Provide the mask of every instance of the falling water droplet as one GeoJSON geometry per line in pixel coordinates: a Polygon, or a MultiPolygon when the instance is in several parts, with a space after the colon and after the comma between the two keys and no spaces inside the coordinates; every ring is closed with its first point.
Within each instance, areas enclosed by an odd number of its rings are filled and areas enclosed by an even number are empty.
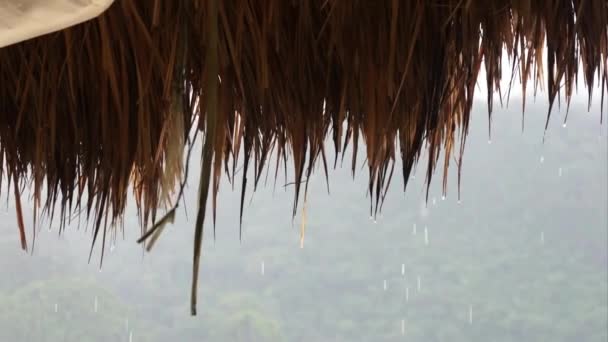
{"type": "Polygon", "coordinates": [[[469,324],[472,325],[473,321],[473,306],[471,305],[469,305],[469,324]]]}
{"type": "Polygon", "coordinates": [[[561,177],[562,175],[562,170],[561,166],[558,170],[558,176],[561,177]]]}
{"type": "Polygon", "coordinates": [[[129,342],[133,342],[133,333],[131,330],[129,333],[129,342]]]}
{"type": "Polygon", "coordinates": [[[415,222],[413,225],[413,227],[412,234],[415,235],[417,235],[417,226],[415,222]]]}
{"type": "Polygon", "coordinates": [[[383,288],[385,292],[387,289],[387,280],[384,280],[383,283],[383,288]]]}
{"type": "Polygon", "coordinates": [[[417,291],[420,292],[421,290],[421,277],[419,276],[417,276],[417,291]]]}
{"type": "Polygon", "coordinates": [[[462,203],[461,199],[458,199],[457,202],[457,204],[461,204],[462,203]]]}
{"type": "Polygon", "coordinates": [[[544,161],[544,156],[541,156],[540,159],[540,163],[543,163],[544,161]]]}
{"type": "Polygon", "coordinates": [[[125,322],[126,329],[128,332],[129,328],[129,319],[127,318],[126,317],[125,322]]]}
{"type": "Polygon", "coordinates": [[[424,235],[425,245],[428,245],[429,243],[428,229],[425,225],[424,231],[424,235]]]}
{"type": "Polygon", "coordinates": [[[446,196],[444,195],[442,195],[442,200],[446,200],[446,196]]]}
{"type": "Polygon", "coordinates": [[[371,214],[369,217],[369,220],[373,220],[373,216],[371,214]]]}
{"type": "Polygon", "coordinates": [[[59,312],[58,311],[58,305],[59,304],[55,303],[54,310],[55,313],[59,312]]]}
{"type": "Polygon", "coordinates": [[[94,312],[97,313],[98,311],[98,298],[99,297],[95,296],[94,301],[94,312]]]}
{"type": "Polygon", "coordinates": [[[544,244],[545,241],[545,237],[544,232],[545,231],[541,232],[540,240],[541,244],[544,244]]]}
{"type": "Polygon", "coordinates": [[[566,128],[567,127],[567,123],[565,121],[562,125],[563,128],[566,128]]]}
{"type": "Polygon", "coordinates": [[[433,197],[432,202],[433,205],[436,205],[436,199],[437,198],[433,197]]]}
{"type": "Polygon", "coordinates": [[[492,144],[492,140],[490,138],[488,141],[488,144],[492,144]]]}
{"type": "Polygon", "coordinates": [[[402,264],[401,273],[403,276],[405,273],[405,264],[402,264]]]}
{"type": "Polygon", "coordinates": [[[409,302],[409,287],[406,287],[406,302],[409,302]]]}
{"type": "Polygon", "coordinates": [[[115,243],[113,240],[110,246],[110,252],[113,252],[115,248],[115,243]]]}
{"type": "Polygon", "coordinates": [[[265,271],[265,265],[263,260],[261,263],[261,274],[264,275],[265,271]]]}
{"type": "Polygon", "coordinates": [[[377,224],[377,220],[374,220],[374,224],[377,224]]]}
{"type": "Polygon", "coordinates": [[[405,335],[405,319],[402,319],[401,322],[401,334],[404,335],[405,335]]]}

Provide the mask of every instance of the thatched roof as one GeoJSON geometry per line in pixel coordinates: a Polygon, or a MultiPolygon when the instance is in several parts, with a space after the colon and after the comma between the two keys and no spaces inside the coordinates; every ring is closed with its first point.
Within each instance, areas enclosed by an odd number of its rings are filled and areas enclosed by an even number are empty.
{"type": "Polygon", "coordinates": [[[183,172],[182,153],[193,143],[187,135],[195,124],[204,140],[198,216],[195,223],[192,309],[195,313],[198,266],[208,194],[215,210],[220,175],[224,173],[244,190],[255,188],[265,167],[277,171],[288,159],[294,166],[296,187],[293,211],[302,195],[299,188],[318,162],[326,169],[336,164],[326,156],[326,137],[331,136],[337,156],[350,144],[355,155],[359,143],[365,143],[372,209],[375,213],[391,181],[396,158],[401,158],[404,186],[424,146],[428,148],[427,183],[431,180],[441,149],[445,150],[445,174],[453,151],[462,155],[480,66],[485,68],[490,113],[493,94],[508,91],[500,88],[503,49],[508,53],[514,76],[511,85],[536,89],[547,75],[546,91],[551,107],[560,93],[569,101],[580,71],[589,90],[600,82],[604,96],[608,79],[608,0],[516,0],[354,1],[316,0],[305,1],[117,0],[103,15],[80,25],[0,49],[0,170],[13,185],[23,248],[27,247],[20,203],[20,186],[29,181],[33,187],[35,214],[52,215],[57,208],[62,223],[76,212],[94,221],[94,240],[105,240],[106,232],[123,214],[129,189],[133,188],[145,238],[157,239],[160,225],[150,226],[151,222],[170,222],[176,210],[158,220],[157,208],[178,203],[176,191],[183,172]],[[236,164],[243,165],[242,179],[234,179],[236,164]],[[278,156],[276,165],[266,165],[270,155],[278,156]],[[254,169],[254,179],[246,179],[247,169],[254,169]]]}

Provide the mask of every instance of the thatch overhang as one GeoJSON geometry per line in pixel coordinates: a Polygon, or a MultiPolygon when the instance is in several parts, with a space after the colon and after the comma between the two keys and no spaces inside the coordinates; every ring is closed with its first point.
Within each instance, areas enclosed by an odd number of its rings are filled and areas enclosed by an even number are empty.
{"type": "Polygon", "coordinates": [[[254,189],[266,167],[275,172],[289,161],[293,164],[295,185],[294,212],[315,164],[331,168],[350,145],[355,155],[359,144],[365,143],[372,213],[376,212],[392,179],[396,158],[401,158],[404,188],[423,148],[428,148],[427,185],[435,170],[441,150],[445,151],[444,180],[452,154],[463,155],[476,82],[485,82],[490,116],[495,93],[504,94],[510,89],[501,89],[503,50],[507,54],[514,77],[509,86],[535,89],[545,83],[550,108],[561,95],[568,104],[581,72],[591,101],[591,88],[601,86],[602,107],[608,84],[608,0],[513,0],[357,1],[320,0],[300,1],[141,0],[117,0],[103,15],[79,25],[0,49],[0,170],[14,193],[23,248],[28,245],[22,218],[20,193],[26,183],[33,188],[34,216],[59,214],[62,223],[76,213],[93,221],[93,243],[101,239],[102,251],[106,234],[123,215],[128,193],[132,188],[141,220],[143,243],[157,238],[164,224],[173,219],[183,186],[183,153],[193,145],[192,128],[203,139],[199,207],[195,225],[192,309],[195,313],[198,264],[208,197],[214,210],[222,173],[242,187],[241,204],[246,190],[254,189]],[[326,137],[332,138],[337,160],[327,159],[326,137]],[[242,164],[242,178],[235,180],[235,171],[242,164]],[[247,169],[253,169],[254,179],[246,179],[247,169]],[[483,65],[486,79],[477,80],[483,65]],[[269,156],[276,156],[276,164],[268,165],[269,156]],[[160,219],[159,207],[169,213],[160,219]]]}

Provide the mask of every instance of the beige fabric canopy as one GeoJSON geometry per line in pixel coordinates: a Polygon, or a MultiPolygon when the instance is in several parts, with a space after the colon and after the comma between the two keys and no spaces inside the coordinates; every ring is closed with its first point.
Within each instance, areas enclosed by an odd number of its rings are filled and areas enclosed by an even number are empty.
{"type": "Polygon", "coordinates": [[[49,33],[67,28],[98,16],[112,4],[113,0],[0,0],[0,48],[49,33]]]}

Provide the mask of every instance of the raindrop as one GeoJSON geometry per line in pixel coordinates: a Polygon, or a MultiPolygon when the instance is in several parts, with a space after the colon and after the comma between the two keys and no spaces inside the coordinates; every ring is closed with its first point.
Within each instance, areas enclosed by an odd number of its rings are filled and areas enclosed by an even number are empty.
{"type": "Polygon", "coordinates": [[[544,232],[545,231],[541,232],[540,240],[541,244],[544,244],[545,241],[545,237],[544,232]]]}
{"type": "Polygon", "coordinates": [[[420,292],[421,290],[421,277],[419,276],[417,276],[417,291],[420,292]]]}
{"type": "Polygon", "coordinates": [[[113,252],[115,248],[115,243],[113,240],[110,246],[110,252],[113,252]]]}
{"type": "Polygon", "coordinates": [[[428,229],[425,225],[424,231],[424,235],[425,245],[428,245],[429,243],[428,229]]]}
{"type": "Polygon", "coordinates": [[[541,156],[540,159],[540,163],[543,163],[544,161],[544,156],[541,156]]]}
{"type": "Polygon", "coordinates": [[[373,216],[371,214],[369,217],[369,220],[373,220],[373,216]]]}
{"type": "Polygon", "coordinates": [[[417,226],[414,222],[413,227],[412,234],[415,235],[417,235],[417,226]]]}
{"type": "Polygon", "coordinates": [[[461,199],[458,199],[457,202],[457,204],[461,204],[462,203],[461,199]]]}
{"type": "Polygon", "coordinates": [[[103,272],[102,271],[102,266],[100,266],[98,270],[99,273],[103,272]]]}
{"type": "Polygon", "coordinates": [[[405,264],[402,264],[401,273],[403,276],[405,272],[405,264]]]}
{"type": "Polygon", "coordinates": [[[432,202],[433,205],[436,205],[436,199],[437,198],[433,197],[432,202]]]}
{"type": "Polygon", "coordinates": [[[488,141],[488,144],[492,144],[492,140],[490,138],[488,141]]]}
{"type": "Polygon", "coordinates": [[[383,284],[383,288],[385,292],[387,289],[387,280],[384,280],[383,284]]]}
{"type": "Polygon", "coordinates": [[[377,220],[374,220],[374,224],[377,224],[377,220]]]}
{"type": "Polygon", "coordinates": [[[127,318],[126,317],[125,322],[126,329],[128,332],[129,328],[129,319],[127,318]]]}
{"type": "Polygon", "coordinates": [[[563,128],[566,128],[567,126],[566,122],[565,121],[562,125],[563,128]]]}
{"type": "Polygon", "coordinates": [[[263,260],[261,263],[261,274],[264,275],[265,271],[265,265],[263,260]]]}
{"type": "Polygon", "coordinates": [[[444,195],[442,195],[442,200],[446,200],[446,196],[444,195]]]}
{"type": "Polygon", "coordinates": [[[558,170],[558,176],[561,177],[562,175],[562,170],[561,166],[558,170]]]}
{"type": "Polygon", "coordinates": [[[403,318],[401,321],[401,334],[404,335],[405,335],[405,321],[403,318]]]}
{"type": "Polygon", "coordinates": [[[473,320],[473,306],[471,305],[469,305],[469,324],[471,324],[472,326],[473,320]]]}
{"type": "Polygon", "coordinates": [[[59,304],[55,303],[54,310],[55,313],[59,312],[58,311],[58,305],[59,304]]]}
{"type": "Polygon", "coordinates": [[[94,301],[94,312],[97,313],[98,311],[98,298],[99,297],[95,296],[94,301]]]}
{"type": "Polygon", "coordinates": [[[405,291],[406,298],[406,302],[409,302],[409,287],[406,287],[406,293],[405,291]]]}
{"type": "Polygon", "coordinates": [[[132,342],[133,340],[133,333],[131,330],[129,333],[129,342],[132,342]]]}

